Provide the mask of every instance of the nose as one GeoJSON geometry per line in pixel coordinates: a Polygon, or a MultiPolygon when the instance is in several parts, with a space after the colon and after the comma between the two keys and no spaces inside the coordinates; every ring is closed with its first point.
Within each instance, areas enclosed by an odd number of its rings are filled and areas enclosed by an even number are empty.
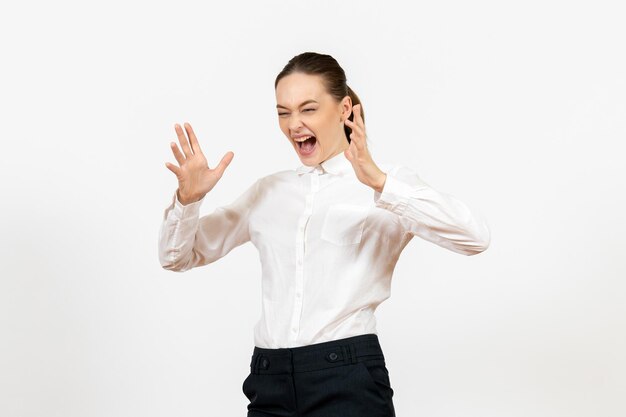
{"type": "Polygon", "coordinates": [[[293,115],[289,117],[288,127],[293,134],[300,130],[300,128],[302,125],[300,118],[297,116],[293,115]]]}

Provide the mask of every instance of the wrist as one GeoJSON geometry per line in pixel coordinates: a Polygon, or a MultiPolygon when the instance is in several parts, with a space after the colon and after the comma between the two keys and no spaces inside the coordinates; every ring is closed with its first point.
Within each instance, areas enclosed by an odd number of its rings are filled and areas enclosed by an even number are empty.
{"type": "Polygon", "coordinates": [[[189,196],[181,195],[180,190],[177,190],[177,197],[179,202],[183,205],[188,205],[197,201],[201,200],[201,197],[195,196],[189,196]]]}
{"type": "Polygon", "coordinates": [[[374,190],[380,193],[383,191],[386,180],[387,174],[383,172],[381,175],[380,179],[373,187],[374,190]]]}

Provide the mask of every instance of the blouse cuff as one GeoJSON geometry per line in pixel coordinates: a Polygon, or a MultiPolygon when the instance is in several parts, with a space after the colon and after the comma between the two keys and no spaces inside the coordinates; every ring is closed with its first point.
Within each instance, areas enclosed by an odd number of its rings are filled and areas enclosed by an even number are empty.
{"type": "Polygon", "coordinates": [[[173,198],[174,206],[174,211],[178,218],[186,218],[195,217],[199,215],[199,209],[203,201],[205,196],[201,199],[195,202],[184,205],[181,203],[177,197],[177,193],[175,190],[173,198]]]}

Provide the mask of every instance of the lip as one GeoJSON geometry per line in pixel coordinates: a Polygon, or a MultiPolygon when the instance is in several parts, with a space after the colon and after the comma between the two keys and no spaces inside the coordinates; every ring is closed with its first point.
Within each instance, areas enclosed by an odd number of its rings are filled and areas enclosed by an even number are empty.
{"type": "MultiPolygon", "coordinates": [[[[316,140],[313,148],[311,152],[309,153],[303,153],[299,144],[297,144],[299,143],[294,141],[296,149],[299,155],[303,157],[309,157],[315,153],[317,149],[318,145],[318,141],[316,140]]],[[[308,135],[302,135],[305,136],[310,136],[308,135]]]]}
{"type": "Polygon", "coordinates": [[[314,134],[310,133],[311,134],[306,134],[296,135],[292,136],[292,139],[303,138],[301,137],[311,136],[315,136],[314,134]]]}

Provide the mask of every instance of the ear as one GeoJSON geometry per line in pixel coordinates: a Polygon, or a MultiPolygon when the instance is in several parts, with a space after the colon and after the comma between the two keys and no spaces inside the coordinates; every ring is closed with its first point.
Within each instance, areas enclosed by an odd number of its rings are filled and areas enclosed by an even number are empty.
{"type": "Polygon", "coordinates": [[[341,107],[341,120],[342,122],[349,118],[352,113],[352,101],[350,96],[346,95],[342,100],[340,105],[341,107]]]}

